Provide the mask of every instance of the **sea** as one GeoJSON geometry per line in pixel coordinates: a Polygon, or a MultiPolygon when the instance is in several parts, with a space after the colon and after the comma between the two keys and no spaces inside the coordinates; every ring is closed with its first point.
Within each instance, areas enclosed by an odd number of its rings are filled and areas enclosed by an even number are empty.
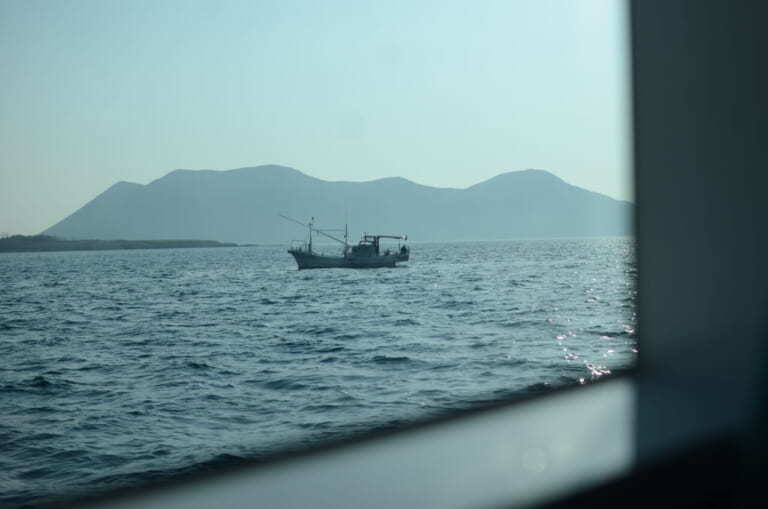
{"type": "Polygon", "coordinates": [[[0,253],[0,505],[15,506],[157,481],[163,478],[316,445],[379,429],[393,429],[434,417],[574,385],[587,384],[633,367],[637,357],[635,248],[633,238],[597,238],[411,244],[411,260],[396,268],[356,270],[336,269],[298,271],[285,246],[28,253],[0,253]]]}

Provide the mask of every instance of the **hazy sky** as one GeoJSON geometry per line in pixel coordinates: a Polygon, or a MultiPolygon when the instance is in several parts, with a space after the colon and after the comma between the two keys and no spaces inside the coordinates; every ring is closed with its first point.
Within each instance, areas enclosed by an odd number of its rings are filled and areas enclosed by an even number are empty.
{"type": "Polygon", "coordinates": [[[545,168],[574,184],[618,198],[630,199],[628,62],[625,3],[611,0],[393,1],[290,1],[1,0],[0,5],[0,63],[3,77],[0,98],[0,232],[36,234],[74,211],[118,180],[147,183],[177,168],[226,169],[272,163],[291,166],[318,178],[333,180],[364,180],[397,175],[427,185],[464,188],[510,169],[545,168]]]}

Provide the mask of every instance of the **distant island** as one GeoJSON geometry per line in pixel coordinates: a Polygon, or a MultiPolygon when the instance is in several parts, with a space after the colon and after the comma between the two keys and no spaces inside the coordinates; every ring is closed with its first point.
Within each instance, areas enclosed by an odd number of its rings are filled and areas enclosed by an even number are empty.
{"type": "Polygon", "coordinates": [[[0,252],[28,252],[51,251],[118,250],[141,249],[184,248],[213,247],[234,247],[238,244],[204,240],[101,240],[97,239],[81,240],[67,240],[48,235],[36,235],[32,236],[14,235],[4,238],[0,238],[0,252]]]}
{"type": "Polygon", "coordinates": [[[278,212],[306,220],[315,216],[315,224],[325,228],[342,227],[348,222],[352,239],[365,232],[406,234],[414,241],[494,240],[520,238],[623,236],[632,234],[631,220],[635,205],[571,185],[548,171],[528,170],[507,172],[465,189],[428,187],[397,177],[364,182],[324,181],[285,166],[267,165],[223,171],[201,170],[176,170],[146,185],[119,181],[73,213],[41,233],[69,239],[214,239],[239,243],[281,244],[305,237],[305,231],[280,219],[278,212]]]}

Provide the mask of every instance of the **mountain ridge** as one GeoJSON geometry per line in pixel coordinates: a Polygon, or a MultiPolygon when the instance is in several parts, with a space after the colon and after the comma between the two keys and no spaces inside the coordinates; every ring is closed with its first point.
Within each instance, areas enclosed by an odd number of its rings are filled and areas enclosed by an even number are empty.
{"type": "Polygon", "coordinates": [[[293,168],[277,165],[263,165],[222,171],[177,169],[145,185],[121,181],[111,186],[79,209],[42,233],[65,238],[148,239],[208,238],[231,242],[284,242],[302,233],[277,218],[278,211],[302,218],[320,217],[324,226],[343,224],[347,212],[353,226],[369,231],[403,231],[416,240],[471,240],[528,237],[629,235],[633,204],[569,184],[553,173],[543,170],[507,171],[464,189],[430,187],[399,177],[387,177],[366,182],[328,181],[313,177],[293,168]]]}

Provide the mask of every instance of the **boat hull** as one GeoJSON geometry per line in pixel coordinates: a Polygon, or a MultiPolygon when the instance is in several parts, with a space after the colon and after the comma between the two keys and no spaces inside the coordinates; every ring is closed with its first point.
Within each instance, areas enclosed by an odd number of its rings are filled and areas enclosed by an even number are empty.
{"type": "Polygon", "coordinates": [[[301,250],[292,249],[287,251],[294,257],[298,266],[299,270],[308,269],[331,268],[374,268],[395,267],[398,261],[407,261],[408,257],[397,253],[384,255],[365,257],[356,257],[334,256],[322,255],[301,250]]]}

